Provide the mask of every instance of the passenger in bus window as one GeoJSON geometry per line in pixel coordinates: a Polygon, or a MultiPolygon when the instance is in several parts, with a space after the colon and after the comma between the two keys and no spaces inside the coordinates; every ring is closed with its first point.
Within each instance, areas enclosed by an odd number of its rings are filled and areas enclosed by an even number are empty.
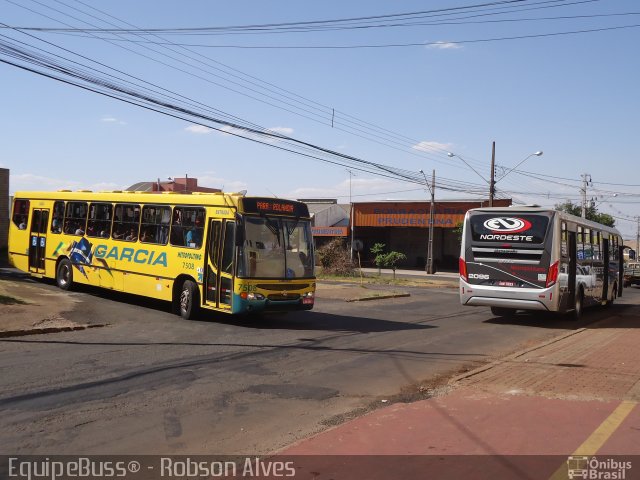
{"type": "Polygon", "coordinates": [[[141,237],[141,242],[148,243],[155,243],[154,240],[154,234],[152,230],[152,227],[147,227],[143,232],[142,236],[141,237]]]}
{"type": "Polygon", "coordinates": [[[20,230],[25,230],[27,227],[26,218],[24,217],[22,217],[20,224],[19,223],[18,227],[20,230]]]}
{"type": "Polygon", "coordinates": [[[195,223],[195,227],[190,228],[187,233],[185,238],[186,246],[193,248],[199,248],[201,240],[200,234],[201,226],[201,222],[200,218],[196,218],[195,223]]]}
{"type": "Polygon", "coordinates": [[[136,241],[137,239],[136,230],[133,228],[132,227],[129,233],[126,237],[125,240],[130,241],[136,241]]]}
{"type": "Polygon", "coordinates": [[[119,225],[115,225],[113,231],[113,238],[116,239],[122,240],[125,236],[123,231],[121,230],[121,226],[119,225]]]}
{"type": "Polygon", "coordinates": [[[84,230],[82,229],[80,224],[78,223],[75,231],[75,235],[84,235],[84,230]]]}
{"type": "Polygon", "coordinates": [[[62,230],[60,225],[60,221],[58,218],[54,218],[52,222],[52,233],[56,233],[57,234],[61,233],[62,230]]]}

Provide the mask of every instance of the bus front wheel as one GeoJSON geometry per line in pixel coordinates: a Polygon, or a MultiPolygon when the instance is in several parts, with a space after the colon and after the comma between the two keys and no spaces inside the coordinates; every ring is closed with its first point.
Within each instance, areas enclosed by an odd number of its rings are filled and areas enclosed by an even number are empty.
{"type": "Polygon", "coordinates": [[[177,299],[177,309],[180,316],[187,320],[195,318],[198,311],[199,301],[199,294],[197,286],[192,280],[185,280],[179,292],[179,295],[177,299]]]}
{"type": "Polygon", "coordinates": [[[60,261],[57,268],[56,273],[56,282],[58,287],[64,290],[68,290],[72,287],[73,283],[73,274],[72,265],[70,260],[65,258],[60,261]]]}

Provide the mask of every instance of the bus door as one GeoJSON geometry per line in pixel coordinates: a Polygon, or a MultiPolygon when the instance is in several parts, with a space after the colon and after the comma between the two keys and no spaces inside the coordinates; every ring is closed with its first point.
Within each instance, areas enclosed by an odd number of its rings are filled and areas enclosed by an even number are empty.
{"type": "Polygon", "coordinates": [[[569,258],[568,279],[569,303],[571,309],[575,307],[576,289],[577,261],[577,241],[576,232],[570,231],[568,233],[568,244],[569,258]]]}
{"type": "Polygon", "coordinates": [[[604,273],[603,278],[603,286],[602,301],[606,301],[608,297],[608,293],[610,288],[611,267],[610,262],[610,252],[609,239],[603,237],[602,242],[602,248],[603,270],[604,273]]]}
{"type": "Polygon", "coordinates": [[[29,245],[29,272],[40,274],[45,274],[46,241],[46,232],[48,223],[49,213],[49,209],[33,209],[31,217],[30,244],[29,245]]]}
{"type": "Polygon", "coordinates": [[[235,248],[235,221],[211,219],[208,232],[205,285],[205,304],[225,310],[230,310],[232,305],[233,289],[234,256],[235,248]]]}

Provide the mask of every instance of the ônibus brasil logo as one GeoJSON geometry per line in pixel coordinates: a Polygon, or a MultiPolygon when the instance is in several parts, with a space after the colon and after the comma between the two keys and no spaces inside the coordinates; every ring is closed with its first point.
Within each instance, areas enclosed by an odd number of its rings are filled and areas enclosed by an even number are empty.
{"type": "Polygon", "coordinates": [[[512,217],[498,217],[489,219],[484,222],[484,227],[496,233],[516,233],[528,230],[531,226],[530,222],[524,219],[512,217]]]}

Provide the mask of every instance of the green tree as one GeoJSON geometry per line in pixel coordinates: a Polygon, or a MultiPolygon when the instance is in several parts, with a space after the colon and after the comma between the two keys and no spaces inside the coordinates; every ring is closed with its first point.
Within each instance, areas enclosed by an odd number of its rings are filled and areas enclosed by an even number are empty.
{"type": "Polygon", "coordinates": [[[453,230],[453,232],[456,237],[459,244],[462,242],[463,227],[463,223],[458,223],[453,230]]]}
{"type": "Polygon", "coordinates": [[[374,262],[378,268],[380,274],[383,267],[392,269],[393,273],[393,277],[395,280],[395,275],[398,261],[399,262],[406,259],[406,255],[400,252],[392,251],[385,254],[385,244],[381,243],[377,243],[370,249],[371,253],[375,255],[374,262]]]}
{"type": "MultiPolygon", "coordinates": [[[[586,209],[585,215],[586,219],[612,227],[615,227],[615,220],[611,215],[599,212],[595,206],[589,205],[586,209]]],[[[556,210],[565,212],[577,216],[581,216],[582,212],[581,206],[577,205],[570,201],[567,201],[563,203],[554,205],[556,210]]]]}

